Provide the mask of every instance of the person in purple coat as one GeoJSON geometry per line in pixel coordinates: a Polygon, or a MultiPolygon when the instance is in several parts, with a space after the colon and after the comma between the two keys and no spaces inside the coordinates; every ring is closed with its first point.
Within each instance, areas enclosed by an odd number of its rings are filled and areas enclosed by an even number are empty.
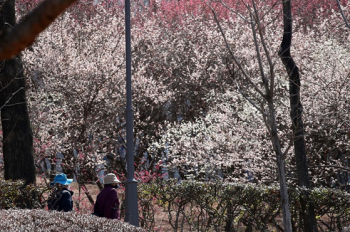
{"type": "Polygon", "coordinates": [[[98,195],[94,207],[94,212],[93,214],[100,217],[105,217],[111,219],[120,219],[119,206],[120,204],[116,189],[118,185],[120,182],[114,173],[108,173],[104,178],[104,187],[98,195]]]}

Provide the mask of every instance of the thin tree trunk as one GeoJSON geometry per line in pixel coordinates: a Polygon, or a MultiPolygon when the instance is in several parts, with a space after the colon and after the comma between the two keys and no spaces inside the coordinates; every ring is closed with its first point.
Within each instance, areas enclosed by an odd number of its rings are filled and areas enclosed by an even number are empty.
{"type": "Polygon", "coordinates": [[[268,103],[269,110],[270,116],[269,114],[270,133],[271,139],[276,155],[277,164],[278,170],[278,174],[280,185],[280,193],[282,209],[282,213],[284,226],[284,231],[287,232],[292,232],[291,216],[289,206],[288,190],[287,187],[285,171],[285,166],[284,159],[277,132],[277,124],[275,119],[275,115],[274,108],[272,100],[271,99],[268,103]]]}
{"type": "Polygon", "coordinates": [[[311,202],[309,189],[311,188],[309,175],[308,172],[308,166],[306,154],[306,148],[304,136],[304,129],[302,117],[302,107],[300,99],[300,78],[299,71],[290,53],[290,49],[292,38],[292,23],[291,4],[290,0],[284,0],[283,5],[284,33],[279,55],[286,68],[289,78],[289,83],[290,101],[291,109],[290,114],[292,122],[293,139],[297,170],[298,184],[300,187],[307,188],[307,190],[303,191],[301,199],[303,223],[304,231],[318,231],[315,217],[314,204],[311,202]]]}
{"type": "MultiPolygon", "coordinates": [[[[27,184],[35,182],[35,168],[33,156],[33,139],[27,107],[25,93],[25,80],[23,74],[23,68],[21,62],[20,57],[16,57],[12,59],[3,61],[3,65],[0,71],[1,90],[0,95],[1,119],[3,134],[3,149],[5,176],[6,180],[12,179],[13,180],[23,179],[27,184]]],[[[16,22],[15,15],[15,0],[7,0],[3,5],[0,14],[0,23],[1,31],[3,31],[10,27],[14,26],[16,22]]]]}

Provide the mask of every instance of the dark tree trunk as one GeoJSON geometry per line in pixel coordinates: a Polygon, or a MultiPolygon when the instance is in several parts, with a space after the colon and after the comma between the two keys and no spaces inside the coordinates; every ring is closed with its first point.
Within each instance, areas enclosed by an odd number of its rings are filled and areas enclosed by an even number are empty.
{"type": "MultiPolygon", "coordinates": [[[[290,0],[283,0],[283,10],[284,32],[279,55],[287,71],[289,78],[289,83],[290,101],[291,109],[290,114],[292,122],[293,139],[294,145],[294,150],[296,161],[298,181],[298,186],[310,189],[310,180],[308,172],[308,167],[305,144],[304,133],[304,129],[302,117],[302,105],[300,99],[300,78],[299,71],[290,53],[290,49],[292,38],[292,23],[291,4],[290,0]]],[[[317,231],[317,225],[315,217],[314,206],[310,199],[310,195],[309,191],[304,191],[301,199],[303,223],[304,231],[317,231]]]]}
{"type": "MultiPolygon", "coordinates": [[[[3,149],[5,176],[6,180],[12,179],[13,180],[23,179],[27,184],[35,182],[35,168],[33,156],[33,140],[25,94],[25,80],[23,74],[23,69],[20,57],[16,57],[12,59],[3,61],[0,73],[1,90],[0,95],[1,119],[3,134],[3,149]]],[[[15,0],[7,0],[2,7],[0,14],[0,23],[1,31],[6,30],[7,27],[12,27],[16,24],[15,13],[15,0]]]]}

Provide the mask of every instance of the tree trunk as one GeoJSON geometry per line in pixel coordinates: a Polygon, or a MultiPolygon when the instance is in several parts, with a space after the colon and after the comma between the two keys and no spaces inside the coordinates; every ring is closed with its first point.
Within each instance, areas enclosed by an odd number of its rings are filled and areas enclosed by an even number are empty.
{"type": "MultiPolygon", "coordinates": [[[[23,68],[21,62],[20,57],[16,57],[12,59],[3,61],[3,65],[0,71],[1,90],[0,95],[1,118],[3,134],[3,149],[5,176],[6,180],[12,179],[13,180],[23,179],[27,184],[35,182],[35,168],[33,156],[33,140],[25,94],[25,80],[23,74],[23,68]]],[[[12,27],[16,24],[15,11],[15,0],[7,0],[2,7],[0,15],[0,26],[2,31],[6,30],[7,27],[12,27]]]]}
{"type": "MultiPolygon", "coordinates": [[[[300,80],[299,71],[290,53],[290,49],[292,38],[292,23],[291,4],[290,0],[285,0],[283,3],[284,32],[279,55],[287,71],[289,79],[290,102],[291,108],[290,114],[292,122],[293,139],[297,170],[298,182],[299,186],[309,189],[311,188],[309,175],[308,172],[308,166],[306,153],[302,115],[302,107],[300,99],[300,80]]],[[[314,204],[311,202],[309,190],[303,191],[301,200],[304,231],[318,231],[315,217],[314,204]]]]}
{"type": "Polygon", "coordinates": [[[275,112],[273,104],[272,99],[269,99],[268,105],[269,109],[269,114],[270,134],[273,147],[276,154],[277,165],[278,169],[278,174],[280,185],[280,193],[282,209],[284,227],[284,231],[287,232],[292,232],[291,216],[289,206],[289,201],[287,185],[286,180],[284,159],[278,136],[277,129],[277,124],[275,118],[275,112]]]}

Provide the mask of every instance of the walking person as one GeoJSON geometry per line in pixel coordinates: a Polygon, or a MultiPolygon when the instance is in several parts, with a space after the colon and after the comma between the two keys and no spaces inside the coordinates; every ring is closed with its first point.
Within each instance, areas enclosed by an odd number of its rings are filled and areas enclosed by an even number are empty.
{"type": "Polygon", "coordinates": [[[58,174],[57,176],[56,174],[54,181],[50,184],[55,187],[54,188],[48,200],[48,209],[51,210],[63,211],[66,212],[73,211],[73,203],[72,199],[73,191],[69,190],[69,184],[71,184],[73,180],[74,179],[67,179],[67,176],[64,174],[58,174]]]}
{"type": "Polygon", "coordinates": [[[120,182],[114,173],[108,173],[104,178],[104,187],[98,195],[94,207],[94,212],[93,214],[100,217],[105,217],[111,219],[120,219],[119,206],[120,204],[116,189],[118,185],[120,182]]]}

